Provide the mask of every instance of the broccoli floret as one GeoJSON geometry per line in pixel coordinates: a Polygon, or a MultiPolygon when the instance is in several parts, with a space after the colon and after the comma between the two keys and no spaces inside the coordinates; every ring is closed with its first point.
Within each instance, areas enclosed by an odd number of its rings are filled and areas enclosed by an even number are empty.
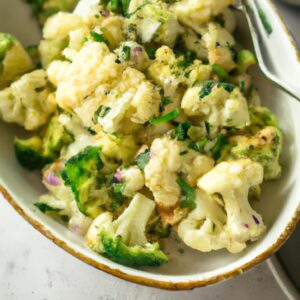
{"type": "Polygon", "coordinates": [[[32,5],[33,10],[34,14],[42,26],[48,17],[58,12],[59,11],[69,11],[71,12],[75,7],[79,1],[80,0],[26,0],[26,2],[32,5]]]}
{"type": "Polygon", "coordinates": [[[281,167],[279,161],[282,145],[282,133],[277,127],[268,126],[263,129],[259,131],[253,136],[235,136],[230,138],[228,147],[224,149],[222,160],[225,159],[232,159],[249,158],[254,161],[259,162],[263,166],[264,170],[264,180],[270,180],[275,179],[279,177],[281,173],[281,167]],[[224,152],[228,152],[225,154],[224,156],[224,152]]]}
{"type": "Polygon", "coordinates": [[[55,161],[59,157],[61,149],[66,145],[70,144],[73,140],[73,135],[66,130],[62,124],[58,122],[58,116],[53,116],[48,125],[40,134],[24,140],[15,138],[15,148],[16,156],[21,165],[29,170],[40,169],[47,164],[55,161]]]}
{"type": "Polygon", "coordinates": [[[42,153],[43,143],[41,138],[37,136],[35,136],[28,139],[24,140],[23,140],[16,138],[14,143],[15,145],[15,151],[18,162],[25,168],[30,169],[28,170],[40,169],[46,164],[51,162],[51,158],[43,156],[42,153]]]}
{"type": "Polygon", "coordinates": [[[25,73],[33,69],[34,65],[30,56],[14,36],[10,35],[11,34],[0,33],[0,90],[6,87],[20,76],[25,73]]]}
{"type": "Polygon", "coordinates": [[[155,208],[155,202],[138,193],[134,197],[126,210],[114,221],[111,213],[106,212],[97,217],[91,226],[87,234],[87,241],[89,246],[95,251],[101,254],[104,254],[113,260],[124,265],[137,267],[146,266],[158,266],[167,262],[168,260],[167,256],[161,251],[158,243],[151,243],[147,240],[146,233],[147,224],[155,208]]]}
{"type": "Polygon", "coordinates": [[[250,66],[256,64],[257,61],[255,56],[251,51],[247,50],[242,50],[238,52],[237,57],[237,70],[238,74],[242,74],[245,73],[250,66]]]}
{"type": "Polygon", "coordinates": [[[65,164],[65,166],[62,172],[62,177],[66,185],[70,187],[73,194],[79,210],[85,215],[91,217],[95,217],[99,214],[101,210],[99,206],[99,199],[91,194],[94,191],[100,189],[104,182],[103,176],[100,172],[104,165],[100,156],[101,152],[100,147],[91,146],[85,147],[85,149],[69,159],[65,164]]]}

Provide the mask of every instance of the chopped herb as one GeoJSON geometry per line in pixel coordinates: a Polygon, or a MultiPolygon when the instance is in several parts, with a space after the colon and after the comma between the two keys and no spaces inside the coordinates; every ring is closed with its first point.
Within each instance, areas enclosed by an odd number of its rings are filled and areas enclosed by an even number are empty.
{"type": "Polygon", "coordinates": [[[205,122],[205,127],[208,135],[209,135],[211,130],[211,126],[209,122],[205,122]]]}
{"type": "Polygon", "coordinates": [[[244,80],[240,82],[240,89],[243,95],[245,96],[245,81],[244,80]]]}
{"type": "Polygon", "coordinates": [[[189,148],[201,153],[204,153],[205,151],[204,149],[207,142],[208,142],[208,138],[206,137],[202,137],[199,141],[195,142],[188,143],[190,144],[188,146],[189,148]]]}
{"type": "Polygon", "coordinates": [[[121,0],[122,4],[123,16],[128,11],[131,0],[121,0]]]}
{"type": "Polygon", "coordinates": [[[156,235],[161,238],[166,238],[170,236],[171,232],[171,226],[169,225],[163,225],[161,221],[159,220],[158,219],[151,227],[150,232],[156,235]]]}
{"type": "Polygon", "coordinates": [[[87,42],[88,41],[88,37],[86,35],[83,39],[83,43],[87,42]]]}
{"type": "Polygon", "coordinates": [[[129,13],[126,11],[127,12],[123,12],[123,14],[125,18],[129,18],[135,14],[145,6],[150,3],[147,2],[147,1],[143,3],[134,10],[133,12],[129,13]]]}
{"type": "Polygon", "coordinates": [[[179,109],[175,109],[160,117],[156,117],[152,118],[149,122],[153,125],[160,125],[160,124],[168,122],[175,119],[179,116],[179,109]]]}
{"type": "Polygon", "coordinates": [[[162,96],[162,98],[159,108],[159,112],[161,113],[165,110],[165,106],[167,106],[169,104],[173,103],[173,100],[168,96],[162,96]]]}
{"type": "Polygon", "coordinates": [[[88,127],[86,127],[86,130],[92,135],[96,135],[97,134],[92,128],[88,127]]]}
{"type": "Polygon", "coordinates": [[[97,20],[98,18],[99,20],[100,16],[99,14],[95,14],[94,16],[97,20]]]}
{"type": "Polygon", "coordinates": [[[60,209],[51,207],[48,205],[44,203],[38,203],[40,202],[34,204],[34,206],[36,206],[40,211],[44,213],[51,212],[58,212],[62,210],[60,209]]]}
{"type": "Polygon", "coordinates": [[[192,208],[192,209],[196,208],[196,193],[195,189],[191,186],[182,178],[178,178],[177,181],[176,181],[180,188],[181,193],[180,206],[182,208],[192,208]]]}
{"type": "Polygon", "coordinates": [[[185,156],[184,155],[188,154],[188,151],[186,150],[182,151],[178,154],[181,156],[185,156]]]}
{"type": "Polygon", "coordinates": [[[212,156],[214,160],[218,160],[220,158],[221,154],[221,152],[224,146],[228,144],[228,140],[227,139],[224,135],[221,134],[217,136],[215,140],[215,144],[210,150],[212,156]]]}
{"type": "Polygon", "coordinates": [[[90,34],[93,40],[97,42],[102,42],[106,44],[107,45],[109,44],[105,37],[104,38],[103,34],[100,34],[94,31],[90,31],[90,34]]]}
{"type": "Polygon", "coordinates": [[[93,118],[93,122],[96,124],[98,123],[98,119],[99,117],[102,118],[104,117],[110,112],[111,108],[106,106],[100,105],[99,107],[94,114],[93,118]]]}
{"type": "Polygon", "coordinates": [[[192,63],[193,65],[194,59],[195,61],[196,55],[195,54],[187,50],[181,51],[183,50],[177,50],[175,49],[174,51],[177,57],[182,57],[182,61],[181,59],[177,64],[178,67],[183,68],[188,68],[192,63]]]}
{"type": "Polygon", "coordinates": [[[147,149],[145,151],[137,155],[137,157],[135,159],[134,163],[138,166],[140,170],[144,170],[150,159],[150,151],[151,150],[147,149]]]}
{"type": "Polygon", "coordinates": [[[259,16],[265,29],[268,34],[271,34],[273,30],[271,25],[264,11],[260,8],[258,8],[258,10],[259,16]]]}
{"type": "Polygon", "coordinates": [[[235,85],[233,84],[228,83],[224,82],[219,82],[217,85],[217,87],[223,87],[226,91],[231,92],[232,92],[235,87],[235,85]]]}
{"type": "Polygon", "coordinates": [[[179,123],[179,124],[175,130],[171,133],[171,138],[176,139],[179,141],[185,141],[188,137],[188,131],[191,126],[191,123],[187,121],[185,122],[179,123]]]}
{"type": "Polygon", "coordinates": [[[121,54],[123,59],[126,61],[130,60],[131,56],[131,48],[128,46],[123,46],[122,50],[122,54],[121,54]]]}
{"type": "Polygon", "coordinates": [[[207,96],[211,93],[213,87],[215,86],[216,82],[211,80],[209,80],[204,83],[202,88],[199,94],[199,98],[202,99],[207,96]]]}
{"type": "Polygon", "coordinates": [[[115,13],[119,13],[119,0],[110,0],[107,5],[107,9],[115,13]]]}
{"type": "Polygon", "coordinates": [[[114,183],[111,185],[111,189],[109,190],[109,194],[112,199],[111,206],[112,211],[116,211],[116,209],[124,203],[124,198],[122,192],[124,189],[124,184],[122,183],[114,183]]]}
{"type": "Polygon", "coordinates": [[[155,58],[156,49],[157,51],[158,47],[154,46],[148,46],[146,47],[145,48],[145,49],[149,58],[152,60],[156,59],[155,58]]]}
{"type": "Polygon", "coordinates": [[[204,82],[203,86],[199,94],[199,96],[200,100],[209,95],[211,92],[214,86],[221,87],[225,89],[226,91],[231,92],[232,92],[235,87],[235,85],[230,83],[224,82],[218,82],[211,80],[204,82]]]}
{"type": "Polygon", "coordinates": [[[216,74],[221,81],[222,81],[228,78],[229,74],[218,64],[213,64],[212,66],[212,70],[214,74],[216,74]]]}

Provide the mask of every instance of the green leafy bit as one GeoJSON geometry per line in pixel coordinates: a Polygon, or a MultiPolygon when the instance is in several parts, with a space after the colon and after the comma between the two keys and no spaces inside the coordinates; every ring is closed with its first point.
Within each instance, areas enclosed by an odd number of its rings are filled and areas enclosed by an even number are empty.
{"type": "Polygon", "coordinates": [[[98,122],[98,118],[103,118],[110,112],[111,108],[107,106],[100,105],[96,111],[95,112],[93,117],[93,121],[96,125],[98,122]]]}
{"type": "Polygon", "coordinates": [[[165,109],[166,106],[174,102],[173,101],[169,96],[162,96],[162,98],[159,108],[159,112],[162,113],[165,109]]]}
{"type": "Polygon", "coordinates": [[[48,205],[47,204],[38,202],[39,203],[35,203],[34,206],[36,206],[41,212],[45,213],[58,212],[62,210],[60,209],[51,207],[48,205]]]}
{"type": "Polygon", "coordinates": [[[103,164],[100,155],[100,148],[93,146],[88,146],[82,151],[77,154],[71,158],[65,163],[65,167],[62,171],[62,177],[66,185],[70,187],[75,199],[79,210],[84,214],[88,216],[93,216],[93,212],[90,208],[94,206],[97,199],[90,198],[90,193],[91,191],[99,189],[103,183],[102,176],[100,172],[103,167],[103,164]]]}
{"type": "Polygon", "coordinates": [[[123,46],[121,54],[123,59],[126,61],[130,60],[131,56],[131,48],[128,46],[123,46]]]}
{"type": "Polygon", "coordinates": [[[112,200],[111,205],[111,207],[110,207],[112,211],[116,211],[118,207],[120,207],[124,202],[124,198],[122,193],[124,189],[124,184],[122,183],[112,183],[111,188],[109,192],[109,194],[112,200]]]}
{"type": "Polygon", "coordinates": [[[109,43],[105,37],[104,38],[103,34],[98,33],[94,31],[90,31],[90,34],[93,40],[97,42],[102,42],[106,44],[108,47],[109,43]]]}
{"type": "Polygon", "coordinates": [[[268,34],[271,34],[273,30],[271,25],[265,13],[262,9],[263,8],[258,8],[258,12],[263,25],[265,29],[268,34]]]}
{"type": "Polygon", "coordinates": [[[137,155],[137,157],[135,159],[134,163],[138,166],[140,170],[144,170],[150,159],[150,151],[151,150],[147,149],[145,151],[137,155]]]}
{"type": "Polygon", "coordinates": [[[163,123],[165,123],[171,121],[175,119],[179,116],[179,109],[175,109],[160,117],[153,117],[149,122],[153,125],[159,125],[163,123]]]}
{"type": "Polygon", "coordinates": [[[218,77],[221,81],[226,80],[229,76],[228,72],[227,72],[218,64],[213,64],[212,66],[212,70],[214,74],[218,76],[218,77]]]}
{"type": "Polygon", "coordinates": [[[228,144],[228,141],[225,135],[220,134],[215,138],[215,142],[214,146],[210,149],[211,154],[214,160],[218,160],[220,158],[222,149],[228,144]]]}
{"type": "Polygon", "coordinates": [[[187,121],[185,122],[179,123],[179,124],[176,128],[171,134],[171,138],[176,139],[179,141],[185,141],[188,137],[188,131],[191,126],[191,123],[187,121]]]}
{"type": "Polygon", "coordinates": [[[200,100],[207,96],[211,93],[212,90],[215,86],[224,88],[226,91],[231,92],[232,92],[235,87],[236,86],[230,83],[224,82],[218,82],[211,80],[205,82],[204,83],[201,90],[200,89],[199,98],[200,100]]]}
{"type": "Polygon", "coordinates": [[[156,59],[155,58],[155,55],[156,51],[158,48],[157,46],[146,46],[145,49],[147,53],[149,58],[152,60],[156,59]]]}
{"type": "Polygon", "coordinates": [[[192,149],[198,152],[203,153],[205,152],[205,146],[208,141],[208,138],[206,137],[202,137],[199,141],[195,142],[194,142],[189,143],[188,147],[191,149],[192,149]]]}
{"type": "Polygon", "coordinates": [[[181,193],[180,206],[182,208],[190,208],[192,209],[196,208],[196,192],[194,188],[187,183],[184,179],[180,177],[176,181],[180,188],[181,193]]]}

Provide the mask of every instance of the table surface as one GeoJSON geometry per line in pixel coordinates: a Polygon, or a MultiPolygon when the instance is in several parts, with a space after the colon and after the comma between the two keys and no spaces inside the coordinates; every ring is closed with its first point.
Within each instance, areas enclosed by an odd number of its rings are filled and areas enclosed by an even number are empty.
{"type": "MultiPolygon", "coordinates": [[[[62,299],[83,300],[127,300],[139,299],[152,300],[203,299],[208,300],[212,299],[275,300],[282,300],[287,299],[276,282],[266,264],[263,263],[242,275],[234,279],[204,288],[181,292],[170,292],[141,286],[124,281],[99,271],[71,256],[55,245],[35,230],[24,220],[9,205],[0,194],[0,231],[1,235],[0,244],[0,300],[58,300],[62,299]]],[[[300,30],[296,28],[299,27],[300,9],[283,5],[280,1],[275,1],[300,44],[300,30]]]]}

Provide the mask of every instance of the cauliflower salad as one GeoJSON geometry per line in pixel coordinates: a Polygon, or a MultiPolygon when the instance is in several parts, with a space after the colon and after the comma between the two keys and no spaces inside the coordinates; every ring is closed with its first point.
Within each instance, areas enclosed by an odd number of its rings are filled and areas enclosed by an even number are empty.
{"type": "Polygon", "coordinates": [[[247,69],[256,63],[255,54],[236,43],[234,33],[236,25],[235,16],[230,7],[234,0],[92,0],[68,1],[50,0],[30,1],[43,28],[43,37],[38,46],[24,48],[15,36],[0,33],[0,118],[5,122],[18,124],[28,131],[27,138],[15,137],[15,150],[17,159],[24,168],[41,171],[43,183],[48,191],[34,204],[39,210],[65,224],[72,231],[85,237],[87,245],[94,251],[118,263],[133,267],[158,266],[168,262],[168,256],[163,250],[164,242],[173,231],[185,245],[202,252],[225,249],[232,253],[240,253],[252,242],[258,240],[266,230],[262,216],[252,208],[253,201],[259,198],[261,185],[264,181],[277,179],[281,175],[280,157],[282,141],[282,134],[276,118],[267,108],[260,105],[260,99],[247,69]]]}

